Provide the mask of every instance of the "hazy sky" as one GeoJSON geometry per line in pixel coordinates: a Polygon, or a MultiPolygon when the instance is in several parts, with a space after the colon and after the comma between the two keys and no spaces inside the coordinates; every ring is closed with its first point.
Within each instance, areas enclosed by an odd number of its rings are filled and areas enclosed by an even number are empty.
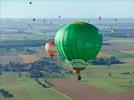
{"type": "Polygon", "coordinates": [[[59,15],[64,18],[95,18],[99,16],[110,18],[120,17],[125,18],[134,18],[134,0],[0,0],[0,16],[3,18],[31,18],[35,17],[44,18],[58,18],[59,15]],[[30,6],[29,2],[32,1],[32,3],[30,6]]]}

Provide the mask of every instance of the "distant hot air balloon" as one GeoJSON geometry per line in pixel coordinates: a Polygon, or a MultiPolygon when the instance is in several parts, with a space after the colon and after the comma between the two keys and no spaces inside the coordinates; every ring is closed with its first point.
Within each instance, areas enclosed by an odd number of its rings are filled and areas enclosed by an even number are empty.
{"type": "Polygon", "coordinates": [[[50,24],[52,25],[53,23],[51,20],[50,24]]]}
{"type": "Polygon", "coordinates": [[[35,19],[37,18],[33,18],[33,21],[37,20],[35,19]]]}
{"type": "Polygon", "coordinates": [[[117,21],[117,18],[115,18],[115,21],[117,21]]]}
{"type": "Polygon", "coordinates": [[[31,29],[34,27],[30,26],[31,29]]]}
{"type": "Polygon", "coordinates": [[[18,30],[18,34],[19,33],[22,31],[18,30]]]}
{"type": "Polygon", "coordinates": [[[28,24],[28,28],[29,27],[32,25],[28,24]]]}
{"type": "Polygon", "coordinates": [[[99,16],[99,20],[103,19],[101,18],[103,17],[99,16]]]}
{"type": "Polygon", "coordinates": [[[59,17],[59,28],[63,27],[61,25],[61,16],[57,16],[59,17]]]}
{"type": "Polygon", "coordinates": [[[57,16],[60,18],[61,18],[61,16],[57,16]]]}
{"type": "Polygon", "coordinates": [[[44,21],[43,19],[44,23],[46,22],[45,18],[44,21]]]}
{"type": "Polygon", "coordinates": [[[102,35],[100,31],[94,26],[85,22],[75,22],[68,24],[64,26],[56,33],[55,40],[55,45],[58,53],[66,62],[70,64],[75,71],[77,75],[77,79],[79,80],[81,79],[80,72],[82,70],[86,68],[88,64],[89,60],[91,60],[95,58],[99,52],[101,48],[102,44],[102,35]]]}
{"type": "Polygon", "coordinates": [[[33,27],[31,24],[28,24],[28,28],[32,31],[33,27]]]}
{"type": "Polygon", "coordinates": [[[29,4],[32,4],[32,2],[29,2],[29,4]]]}
{"type": "Polygon", "coordinates": [[[32,24],[28,24],[28,27],[32,26],[30,25],[32,24]]]}
{"type": "Polygon", "coordinates": [[[45,49],[47,53],[51,58],[51,59],[56,55],[55,44],[54,42],[48,42],[47,44],[46,42],[45,49]]]}

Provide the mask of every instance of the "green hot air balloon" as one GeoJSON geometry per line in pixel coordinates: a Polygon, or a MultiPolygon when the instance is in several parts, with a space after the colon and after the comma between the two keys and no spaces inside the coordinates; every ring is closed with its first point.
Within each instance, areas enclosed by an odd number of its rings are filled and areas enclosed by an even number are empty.
{"type": "Polygon", "coordinates": [[[78,81],[79,80],[81,79],[80,72],[82,70],[86,68],[88,64],[89,60],[94,59],[96,57],[100,50],[102,46],[102,42],[103,40],[101,32],[100,33],[99,29],[92,25],[85,22],[72,22],[74,23],[70,23],[61,28],[57,33],[55,37],[55,43],[58,54],[62,56],[65,61],[69,63],[76,72],[77,76],[78,81]]]}

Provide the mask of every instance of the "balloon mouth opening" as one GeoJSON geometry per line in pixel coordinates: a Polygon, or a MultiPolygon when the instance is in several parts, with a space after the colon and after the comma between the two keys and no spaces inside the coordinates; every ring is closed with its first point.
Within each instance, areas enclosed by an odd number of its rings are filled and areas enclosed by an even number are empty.
{"type": "Polygon", "coordinates": [[[86,68],[76,68],[78,67],[72,69],[75,70],[76,74],[79,74],[81,70],[84,70],[86,68]]]}

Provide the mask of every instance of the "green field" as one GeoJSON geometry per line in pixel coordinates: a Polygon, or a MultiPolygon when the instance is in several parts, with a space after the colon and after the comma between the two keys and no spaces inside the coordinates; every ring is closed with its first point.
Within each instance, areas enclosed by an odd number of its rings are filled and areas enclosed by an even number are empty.
{"type": "Polygon", "coordinates": [[[134,89],[134,68],[131,64],[125,63],[127,64],[112,65],[111,67],[105,66],[94,66],[90,65],[86,70],[82,71],[82,77],[83,79],[81,80],[87,84],[89,84],[100,88],[108,92],[108,93],[113,95],[121,92],[131,90],[129,89],[134,89]],[[111,77],[107,74],[111,73],[111,77]],[[123,73],[127,73],[128,74],[123,74],[123,73]],[[129,71],[129,75],[128,73],[129,71]]]}
{"type": "MultiPolygon", "coordinates": [[[[90,65],[86,70],[82,71],[81,76],[82,74],[82,80],[81,80],[83,83],[91,85],[102,89],[110,94],[114,95],[121,92],[126,91],[128,91],[134,89],[134,69],[131,64],[125,63],[127,64],[123,64],[113,65],[111,67],[105,66],[90,65]],[[108,75],[108,74],[110,71],[112,75],[110,78],[108,75]],[[129,72],[129,74],[121,74],[128,72],[129,72]]],[[[24,73],[23,73],[21,77],[17,78],[17,74],[13,72],[7,73],[7,72],[0,75],[0,86],[1,90],[3,88],[7,90],[15,96],[13,97],[8,99],[1,95],[0,96],[1,99],[0,100],[70,100],[70,98],[66,96],[52,88],[44,88],[35,81],[35,79],[30,78],[26,77],[24,73]]],[[[69,76],[67,77],[69,78],[75,78],[74,74],[73,74],[69,76]]]]}
{"type": "Polygon", "coordinates": [[[124,53],[126,52],[119,51],[115,50],[117,51],[111,51],[113,50],[109,51],[103,51],[103,53],[111,54],[112,55],[116,56],[120,58],[129,58],[127,57],[131,58],[134,58],[134,54],[124,53]]]}
{"type": "Polygon", "coordinates": [[[8,99],[1,95],[0,96],[0,100],[70,100],[69,97],[66,96],[52,88],[44,88],[37,83],[34,79],[23,77],[19,78],[16,78],[16,73],[5,73],[0,76],[0,86],[1,90],[3,88],[7,90],[13,94],[15,96],[13,97],[8,99]]]}
{"type": "MultiPolygon", "coordinates": [[[[112,95],[115,95],[121,92],[128,91],[133,89],[134,91],[134,63],[124,63],[122,64],[117,64],[109,66],[101,65],[92,65],[90,64],[86,69],[81,72],[82,80],[81,80],[83,83],[91,85],[102,89],[108,93],[112,95]],[[109,76],[109,73],[111,73],[111,76],[109,76]]],[[[70,100],[70,98],[66,96],[52,88],[44,88],[35,81],[35,79],[29,78],[28,78],[25,76],[24,76],[20,78],[16,78],[16,73],[11,72],[9,73],[4,73],[1,75],[0,76],[0,89],[4,88],[5,89],[12,93],[15,96],[11,98],[6,98],[0,94],[0,100],[70,100]]],[[[115,51],[110,50],[108,51],[102,51],[102,53],[110,54],[119,58],[119,60],[126,58],[134,59],[134,54],[126,53],[119,50],[115,50],[115,51]]],[[[52,78],[56,77],[57,78],[61,78],[65,77],[67,78],[76,79],[76,75],[75,74],[67,73],[69,74],[53,73],[45,72],[45,78],[51,77],[52,78]]],[[[63,67],[63,68],[67,68],[68,70],[72,70],[72,68],[62,60],[60,61],[59,59],[59,65],[63,67]]],[[[116,45],[123,46],[127,46],[127,48],[132,48],[134,47],[132,43],[126,43],[118,42],[120,43],[116,43],[116,45]]],[[[31,50],[32,50],[36,48],[28,48],[31,50]]],[[[36,47],[37,51],[42,48],[37,48],[36,47]]],[[[15,53],[21,53],[15,51],[15,53]]],[[[12,39],[14,39],[13,36],[12,39]]]]}

